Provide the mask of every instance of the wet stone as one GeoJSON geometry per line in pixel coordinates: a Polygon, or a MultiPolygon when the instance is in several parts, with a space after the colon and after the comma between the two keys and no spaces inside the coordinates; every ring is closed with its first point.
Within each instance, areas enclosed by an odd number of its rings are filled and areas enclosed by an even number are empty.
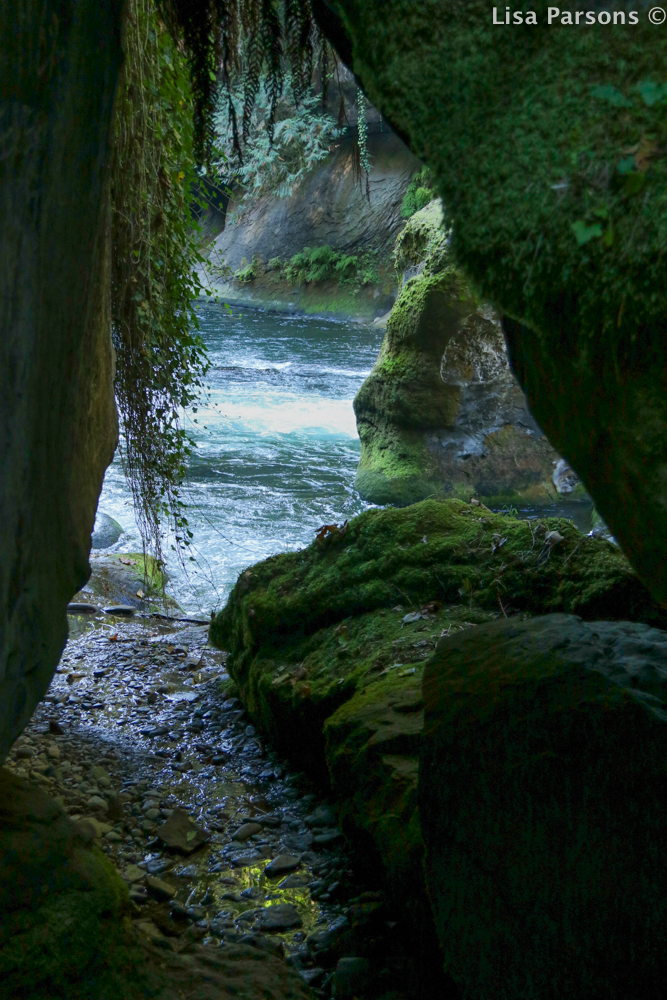
{"type": "Polygon", "coordinates": [[[250,823],[245,823],[232,834],[232,839],[236,841],[245,841],[250,837],[261,832],[262,830],[262,825],[255,822],[248,822],[250,823]]]}
{"type": "Polygon", "coordinates": [[[284,931],[302,926],[302,919],[295,906],[288,904],[277,904],[268,907],[262,911],[258,918],[258,929],[267,932],[273,932],[284,931]]]}
{"type": "Polygon", "coordinates": [[[146,886],[150,893],[159,901],[166,901],[172,899],[176,893],[176,889],[164,881],[154,876],[147,875],[146,880],[146,886]]]}
{"type": "Polygon", "coordinates": [[[281,875],[294,870],[300,865],[300,859],[293,855],[282,854],[273,859],[264,869],[265,874],[274,876],[281,875]]]}
{"type": "Polygon", "coordinates": [[[209,839],[208,832],[195,823],[184,809],[176,808],[172,813],[168,820],[158,828],[157,835],[161,842],[170,849],[179,851],[188,854],[193,852],[209,839]]]}

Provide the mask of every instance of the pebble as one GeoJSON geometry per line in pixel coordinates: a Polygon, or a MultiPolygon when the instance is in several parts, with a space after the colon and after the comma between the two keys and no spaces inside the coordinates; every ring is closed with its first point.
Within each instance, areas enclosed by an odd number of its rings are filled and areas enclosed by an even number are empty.
{"type": "Polygon", "coordinates": [[[150,893],[157,899],[161,901],[166,901],[172,899],[176,894],[176,889],[164,881],[154,876],[146,875],[146,885],[150,893]]]}
{"type": "Polygon", "coordinates": [[[265,867],[265,873],[271,875],[280,875],[293,870],[299,866],[301,860],[297,857],[292,855],[283,854],[276,857],[265,867]]]}
{"type": "Polygon", "coordinates": [[[303,921],[296,907],[290,904],[278,904],[268,907],[262,911],[258,918],[258,929],[269,932],[278,931],[283,931],[302,926],[303,921]]]}
{"type": "MultiPolygon", "coordinates": [[[[70,637],[60,669],[28,728],[10,752],[7,764],[46,788],[64,807],[87,839],[97,842],[122,872],[133,902],[141,909],[144,932],[162,947],[181,949],[201,941],[216,949],[237,942],[287,959],[321,998],[329,997],[342,938],[351,922],[341,915],[350,889],[347,854],[330,850],[344,843],[333,810],[304,789],[300,779],[264,750],[239,700],[231,697],[220,706],[215,677],[228,682],[227,674],[210,673],[207,681],[179,672],[185,652],[198,657],[203,675],[209,668],[210,647],[206,647],[206,628],[199,629],[197,650],[184,638],[180,646],[173,634],[160,637],[159,649],[145,637],[158,634],[153,625],[133,617],[114,623],[115,642],[95,625],[85,638],[70,637]],[[179,865],[177,855],[192,855],[192,861],[179,865]]],[[[353,890],[364,909],[362,885],[353,890]]],[[[410,1000],[399,991],[391,1000],[410,1000]]],[[[354,927],[366,926],[355,917],[354,927]]]]}
{"type": "Polygon", "coordinates": [[[245,841],[252,836],[261,832],[262,830],[262,825],[255,822],[248,822],[250,823],[245,823],[232,834],[232,839],[238,841],[245,841]]]}

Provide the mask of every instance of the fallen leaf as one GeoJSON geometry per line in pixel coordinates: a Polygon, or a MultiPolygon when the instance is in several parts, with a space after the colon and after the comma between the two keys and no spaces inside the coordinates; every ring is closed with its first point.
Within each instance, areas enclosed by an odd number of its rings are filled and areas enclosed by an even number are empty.
{"type": "Polygon", "coordinates": [[[113,642],[118,640],[118,634],[116,633],[110,636],[109,637],[109,641],[113,642]]]}
{"type": "Polygon", "coordinates": [[[130,559],[121,556],[118,561],[126,565],[135,565],[137,561],[130,559]]]}
{"type": "Polygon", "coordinates": [[[140,598],[142,598],[145,596],[143,591],[142,590],[138,590],[136,593],[136,596],[140,598]]]}

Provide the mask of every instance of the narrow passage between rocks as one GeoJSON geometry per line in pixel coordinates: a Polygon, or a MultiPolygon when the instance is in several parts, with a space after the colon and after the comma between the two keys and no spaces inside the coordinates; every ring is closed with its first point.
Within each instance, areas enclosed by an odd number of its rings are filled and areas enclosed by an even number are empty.
{"type": "Polygon", "coordinates": [[[411,962],[401,945],[404,936],[400,913],[392,913],[372,869],[353,858],[330,807],[304,775],[292,773],[262,740],[237,699],[229,696],[230,681],[224,666],[226,655],[207,644],[208,626],[159,621],[150,618],[70,615],[70,638],[46,697],[8,756],[7,767],[54,796],[74,821],[87,825],[128,884],[135,926],[148,943],[176,955],[248,945],[284,959],[316,997],[405,999],[410,998],[411,962]]]}

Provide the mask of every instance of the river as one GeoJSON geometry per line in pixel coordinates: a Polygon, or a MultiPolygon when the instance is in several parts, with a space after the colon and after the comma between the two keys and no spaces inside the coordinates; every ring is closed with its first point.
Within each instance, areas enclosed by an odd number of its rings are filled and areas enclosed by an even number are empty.
{"type": "MultiPolygon", "coordinates": [[[[165,547],[170,592],[186,612],[207,615],[223,606],[241,570],[275,553],[299,549],[310,543],[320,525],[348,520],[373,505],[363,502],[352,486],[361,450],[351,401],[376,361],[384,331],[361,324],[243,309],[229,312],[221,305],[205,301],[197,304],[201,332],[209,353],[208,398],[195,414],[186,415],[186,425],[198,445],[183,488],[193,538],[191,557],[183,567],[169,546],[165,547]]],[[[110,551],[142,550],[131,499],[117,454],[106,475],[98,509],[114,517],[126,530],[110,551]]],[[[526,506],[517,510],[520,517],[548,516],[570,516],[582,531],[590,531],[590,504],[561,501],[548,507],[526,506]]]]}
{"type": "MultiPolygon", "coordinates": [[[[209,398],[196,415],[187,415],[185,424],[197,443],[196,455],[191,461],[183,493],[193,537],[192,562],[183,567],[169,548],[166,559],[170,582],[169,590],[187,612],[207,615],[222,606],[242,569],[277,552],[296,550],[312,542],[319,526],[352,518],[370,506],[360,499],[352,485],[361,450],[351,401],[376,361],[384,331],[355,323],[234,308],[231,316],[222,305],[202,301],[197,305],[201,331],[210,356],[209,398]]],[[[114,517],[127,531],[110,550],[141,551],[140,537],[118,454],[106,474],[98,509],[114,517]]]]}

